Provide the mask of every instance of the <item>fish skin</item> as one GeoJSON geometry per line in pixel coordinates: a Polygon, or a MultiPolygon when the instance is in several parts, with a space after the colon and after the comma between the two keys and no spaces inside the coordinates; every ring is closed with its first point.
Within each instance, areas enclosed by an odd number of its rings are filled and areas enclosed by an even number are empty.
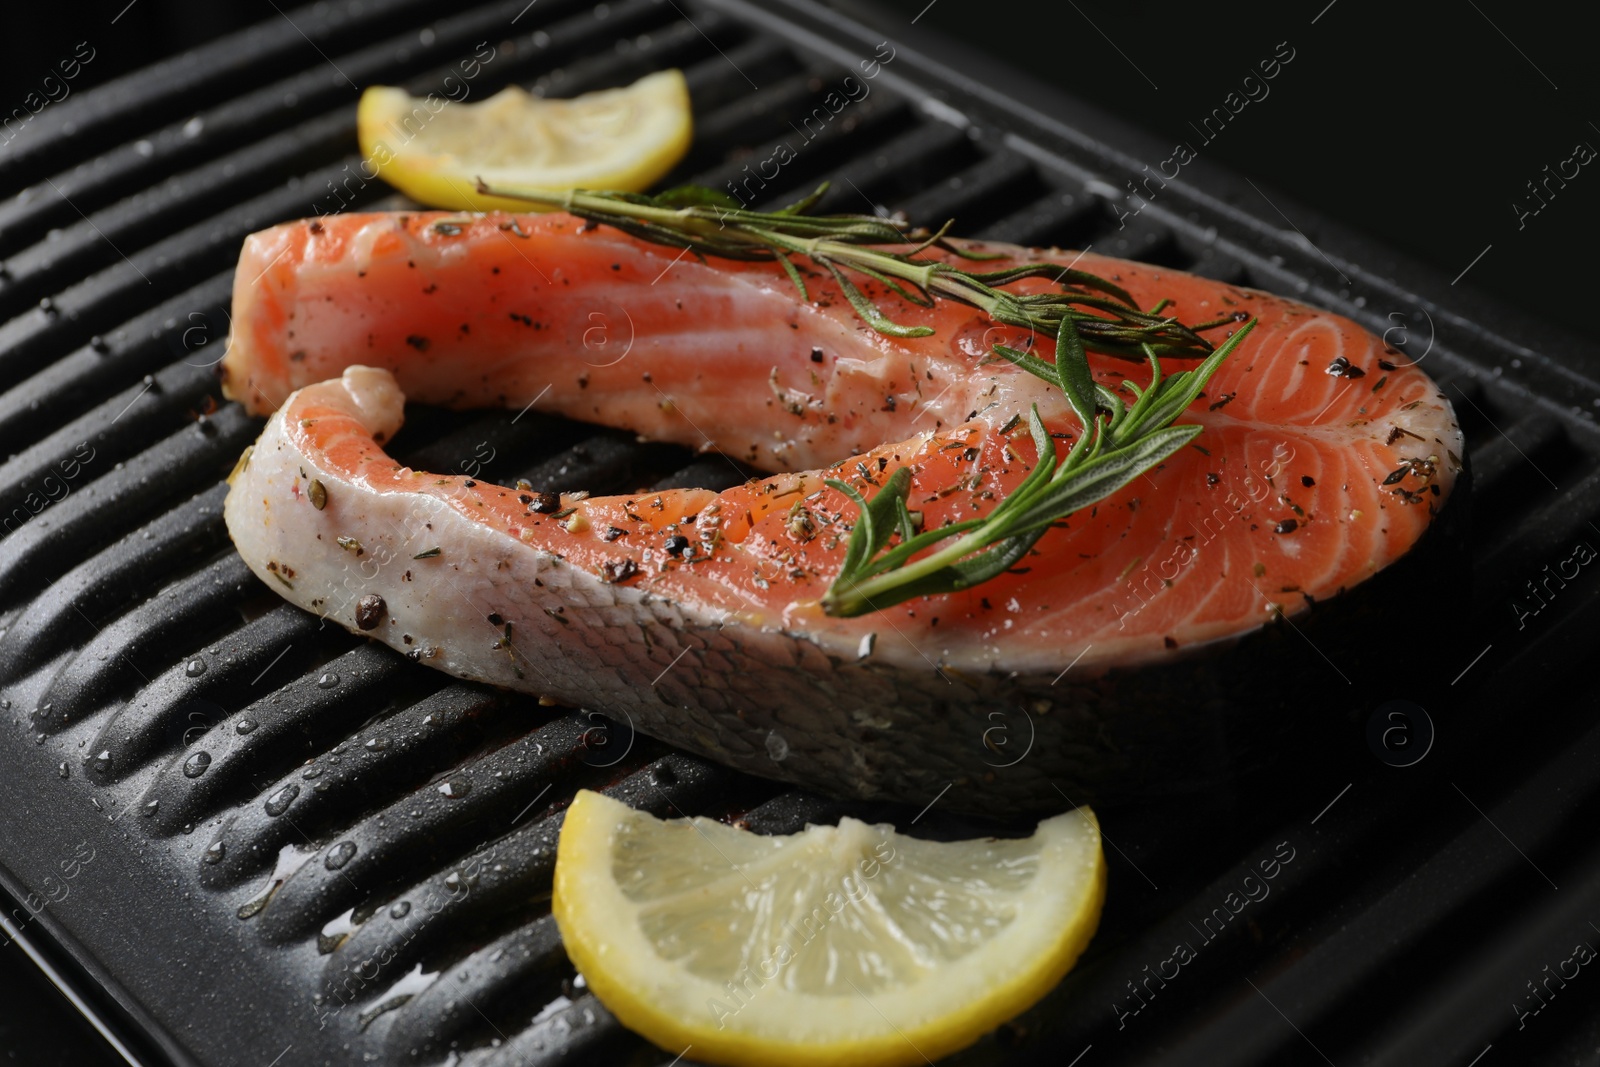
{"type": "MultiPolygon", "coordinates": [[[[896,308],[899,320],[935,325],[935,337],[901,340],[871,332],[820,282],[807,306],[771,264],[709,264],[560,216],[468,217],[421,213],[288,224],[249,238],[241,261],[225,384],[255,411],[281,406],[234,478],[225,516],[242,556],[280,595],[449,673],[601,710],[646,732],[746,770],[850,796],[926,800],[951,781],[987,783],[954,796],[950,806],[980,811],[1059,808],[1063,785],[1082,799],[1152,775],[1188,737],[1201,744],[1241,706],[1241,678],[1266,648],[1290,658],[1276,616],[1296,617],[1405,556],[1450,496],[1463,447],[1450,406],[1423,373],[1349,321],[1265,294],[1122,261],[1085,257],[1079,265],[1119,280],[1144,307],[1173,295],[1186,322],[1236,308],[1262,320],[1182,421],[1202,423],[1204,453],[1189,450],[1041,542],[1029,566],[967,592],[842,621],[816,607],[843,554],[824,526],[854,511],[822,478],[836,475],[868,492],[901,465],[914,466],[912,502],[933,523],[982,511],[1025,475],[1034,458],[1024,432],[1002,437],[999,426],[1034,402],[1053,430],[1077,430],[1059,392],[1006,364],[977,365],[984,341],[1020,342],[968,307],[896,308]],[[460,406],[533,406],[736,455],[788,473],[716,494],[696,489],[561,503],[581,518],[577,534],[524,507],[513,489],[402,470],[380,450],[399,427],[404,397],[460,406]],[[584,341],[591,305],[627,294],[635,344],[623,359],[598,367],[584,341]],[[1420,449],[1438,458],[1416,504],[1403,504],[1380,481],[1420,449]],[[665,552],[672,532],[699,539],[717,509],[722,543],[709,559],[687,565],[665,552]],[[899,364],[930,376],[940,395],[886,404],[892,386],[914,382],[899,364]],[[678,300],[711,302],[713,325],[675,326],[678,300]],[[366,631],[355,620],[361,596],[382,596],[383,618],[366,631]],[[1172,693],[1185,690],[1219,710],[1173,715],[1172,693]],[[1322,371],[1337,355],[1368,371],[1367,378],[1333,378],[1322,371]],[[1028,720],[1028,757],[1007,762],[1021,736],[1016,709],[1028,720]],[[1291,535],[1273,532],[1291,514],[1285,495],[1307,520],[1291,535]],[[797,535],[790,509],[798,499],[815,522],[797,535]],[[310,505],[310,479],[323,483],[326,507],[310,505]],[[814,391],[786,404],[792,380],[814,391]],[[597,536],[611,525],[628,531],[618,542],[597,536]],[[443,343],[440,321],[465,323],[443,343]]],[[[1114,388],[1130,365],[1092,355],[1096,377],[1114,388]]],[[[1009,250],[1013,254],[1073,263],[1071,253],[1009,250]]]]}

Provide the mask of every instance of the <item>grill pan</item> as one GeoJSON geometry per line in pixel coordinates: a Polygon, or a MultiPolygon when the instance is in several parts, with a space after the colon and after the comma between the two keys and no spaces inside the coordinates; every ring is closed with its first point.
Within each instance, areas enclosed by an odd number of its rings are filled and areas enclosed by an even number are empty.
{"type": "MultiPolygon", "coordinates": [[[[974,836],[995,827],[932,810],[843,804],[728,771],[652,741],[587,709],[556,709],[442,676],[291,609],[256,581],[233,553],[221,521],[222,478],[261,425],[221,400],[215,380],[237,247],[247,232],[312,212],[339,186],[352,210],[402,205],[381,183],[355,184],[354,82],[431,90],[483,41],[494,47],[474,94],[518,82],[562,97],[682,66],[694,100],[697,142],[671,181],[736,182],[883,37],[839,14],[780,0],[462,3],[444,19],[418,0],[369,0],[304,7],[46,109],[0,163],[0,889],[5,939],[48,969],[125,1058],[150,1065],[688,1063],[621,1030],[568,965],[547,906],[560,815],[576,788],[599,788],[662,815],[709,814],[779,833],[848,813],[937,837],[974,836]]],[[[1433,274],[1292,207],[1314,247],[1239,180],[1202,160],[1123,228],[1111,204],[1158,147],[1133,130],[938,39],[911,35],[873,85],[762,192],[770,204],[828,178],[831,210],[888,209],[989,239],[1084,247],[1285,293],[1346,314],[1379,333],[1405,321],[1403,345],[1448,391],[1467,432],[1473,473],[1472,605],[1465,644],[1419,639],[1395,607],[1393,701],[1418,701],[1424,676],[1456,677],[1407,720],[1427,756],[1407,765],[1360,714],[1265,770],[1194,797],[1107,812],[1111,891],[1101,931],[1074,973],[1046,1000],[951,1062],[1217,1065],[1583,1062],[1600,1042],[1595,989],[1540,984],[1594,930],[1586,907],[1600,889],[1600,732],[1573,693],[1597,631],[1594,573],[1548,582],[1581,543],[1600,547],[1595,384],[1577,341],[1467,296],[1433,274]],[[1225,921],[1215,918],[1227,895],[1272,857],[1281,865],[1268,895],[1225,921]],[[1171,978],[1175,944],[1198,950],[1171,978]]],[[[730,484],[728,464],[556,418],[412,409],[393,451],[403,463],[567,490],[730,484]]]]}

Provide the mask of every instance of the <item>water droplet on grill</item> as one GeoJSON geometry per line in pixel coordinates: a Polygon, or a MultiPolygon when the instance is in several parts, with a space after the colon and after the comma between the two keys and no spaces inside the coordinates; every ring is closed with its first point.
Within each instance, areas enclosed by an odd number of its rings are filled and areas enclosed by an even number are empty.
{"type": "Polygon", "coordinates": [[[382,737],[373,737],[366,741],[364,745],[365,749],[374,752],[381,751],[386,748],[388,743],[386,739],[382,737]]]}
{"type": "Polygon", "coordinates": [[[47,735],[42,732],[35,735],[35,743],[38,745],[43,745],[47,739],[47,735]]]}
{"type": "Polygon", "coordinates": [[[202,751],[192,754],[183,764],[183,774],[187,777],[193,779],[197,778],[204,774],[210,765],[212,756],[207,752],[202,751]]]}
{"type": "Polygon", "coordinates": [[[264,804],[264,810],[269,816],[276,817],[284,813],[300,793],[300,787],[291,784],[285,786],[273,794],[264,804]]]}
{"type": "Polygon", "coordinates": [[[220,840],[211,844],[205,851],[203,855],[203,861],[207,864],[214,864],[218,863],[225,857],[226,851],[225,844],[220,840]]]}
{"type": "Polygon", "coordinates": [[[60,778],[65,779],[70,779],[70,767],[68,763],[64,761],[58,764],[57,772],[60,778]]]}
{"type": "Polygon", "coordinates": [[[403,919],[411,911],[411,904],[407,901],[399,901],[391,906],[389,910],[389,914],[391,918],[396,920],[403,919]]]}
{"type": "Polygon", "coordinates": [[[340,683],[340,676],[334,672],[326,672],[321,674],[317,681],[318,687],[324,689],[330,689],[336,686],[340,683]]]}
{"type": "Polygon", "coordinates": [[[444,782],[438,786],[438,793],[450,799],[458,799],[467,795],[471,790],[471,783],[463,779],[452,779],[444,782]]]}
{"type": "Polygon", "coordinates": [[[766,739],[766,747],[769,757],[776,762],[784,761],[789,753],[789,744],[783,736],[775,731],[770,731],[766,739]]]}
{"type": "Polygon", "coordinates": [[[104,811],[103,806],[99,799],[91,797],[90,802],[93,808],[97,811],[104,811]]]}
{"type": "Polygon", "coordinates": [[[326,869],[333,871],[341,869],[353,858],[357,851],[357,845],[350,841],[344,841],[334,846],[327,855],[324,862],[326,869]]]}
{"type": "Polygon", "coordinates": [[[159,811],[159,799],[152,799],[142,806],[142,812],[145,817],[152,817],[159,811]]]}
{"type": "Polygon", "coordinates": [[[98,775],[103,775],[107,773],[111,764],[111,755],[109,750],[103,750],[95,756],[91,764],[93,772],[98,775]]]}
{"type": "Polygon", "coordinates": [[[38,305],[41,311],[53,318],[59,315],[59,311],[53,301],[50,297],[42,297],[38,305]]]}
{"type": "Polygon", "coordinates": [[[237,910],[236,915],[240,920],[247,920],[262,912],[271,898],[271,890],[269,892],[243,905],[237,910]]]}
{"type": "Polygon", "coordinates": [[[256,721],[249,719],[239,719],[235,727],[237,733],[241,735],[246,735],[254,731],[259,725],[256,721]]]}
{"type": "Polygon", "coordinates": [[[313,766],[302,773],[303,780],[313,780],[321,776],[323,772],[322,768],[313,766]]]}
{"type": "Polygon", "coordinates": [[[185,672],[188,677],[193,678],[203,675],[207,669],[207,665],[203,659],[197,657],[188,661],[185,668],[185,672]]]}

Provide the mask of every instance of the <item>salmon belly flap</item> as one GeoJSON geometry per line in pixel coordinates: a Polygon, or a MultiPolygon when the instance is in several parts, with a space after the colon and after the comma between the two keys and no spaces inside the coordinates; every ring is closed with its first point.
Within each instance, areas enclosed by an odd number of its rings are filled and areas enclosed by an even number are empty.
{"type": "MultiPolygon", "coordinates": [[[[1365,664],[1338,617],[1372,609],[1373,577],[1403,559],[1447,509],[1461,472],[1462,436],[1446,398],[1424,372],[1350,321],[1285,299],[1160,268],[1068,252],[973,244],[1005,262],[1053,261],[1095,272],[1184,321],[1258,320],[1181,421],[1203,426],[1196,441],[1119,492],[1051,529],[1010,571],[964,592],[920,598],[857,618],[828,617],[818,603],[839,572],[857,509],[829,478],[870,497],[904,467],[924,530],[987,514],[1038,462],[1024,416],[1032,405],[1065,446],[1082,431],[1059,390],[991,355],[996,342],[1052,356],[1051,346],[953,301],[922,309],[865,286],[902,324],[931,326],[929,337],[890,338],[863,324],[830,277],[808,276],[808,302],[775,264],[701,259],[564,216],[417,214],[350,215],[282,225],[248,238],[237,274],[225,390],[269,423],[233,476],[225,517],[241,556],[280,595],[444,672],[605,712],[720,762],[838,794],[922,802],[957,780],[953,806],[978,811],[1042,810],[1074,801],[1183,786],[1166,765],[1256,715],[1305,702],[1288,690],[1336,690],[1365,664]],[[720,493],[691,489],[585,498],[408,469],[385,453],[409,400],[449,406],[540,410],[735,457],[776,473],[720,493]]],[[[1090,354],[1096,380],[1117,391],[1150,372],[1126,361],[1090,354]]]]}

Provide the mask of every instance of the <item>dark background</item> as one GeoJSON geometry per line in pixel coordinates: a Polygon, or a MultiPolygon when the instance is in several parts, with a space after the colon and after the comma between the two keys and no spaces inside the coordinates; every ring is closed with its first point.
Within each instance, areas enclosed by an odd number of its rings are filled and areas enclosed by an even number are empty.
{"type": "MultiPolygon", "coordinates": [[[[1270,84],[1270,96],[1247,106],[1201,154],[1242,173],[1270,192],[1293,219],[1296,200],[1435,267],[1446,280],[1457,277],[1488,244],[1493,246],[1461,283],[1579,332],[1589,331],[1597,272],[1589,251],[1600,230],[1600,160],[1582,170],[1519,230],[1513,202],[1536,207],[1525,185],[1570,156],[1580,140],[1600,149],[1593,35],[1572,20],[1583,6],[1504,0],[1239,0],[1225,4],[1148,0],[910,0],[877,0],[866,9],[846,0],[828,2],[892,33],[917,18],[916,29],[941,31],[1169,140],[1201,145],[1192,128],[1285,40],[1296,56],[1270,84]]],[[[116,0],[46,5],[33,1],[11,13],[0,36],[0,101],[8,112],[87,37],[97,54],[71,85],[77,92],[226,31],[280,15],[271,0],[116,0]]]]}
{"type": "MultiPolygon", "coordinates": [[[[1435,267],[1444,279],[1456,278],[1488,244],[1493,246],[1461,283],[1579,332],[1588,332],[1599,274],[1589,256],[1600,227],[1600,160],[1585,168],[1520,229],[1513,202],[1535,207],[1525,185],[1570,156],[1579,141],[1600,148],[1592,38],[1554,4],[1483,0],[1352,0],[1210,4],[1131,0],[878,0],[872,9],[855,10],[848,0],[829,0],[835,8],[861,15],[891,37],[916,17],[918,30],[942,31],[1174,143],[1201,144],[1192,128],[1285,40],[1296,52],[1262,101],[1249,104],[1202,153],[1261,184],[1292,217],[1299,202],[1435,267]]],[[[269,0],[150,0],[41,4],[10,10],[0,37],[0,111],[10,112],[86,40],[95,56],[69,84],[74,94],[253,21],[283,17],[269,0]]],[[[109,1054],[13,945],[0,949],[0,1064],[93,1065],[109,1054]]]]}

